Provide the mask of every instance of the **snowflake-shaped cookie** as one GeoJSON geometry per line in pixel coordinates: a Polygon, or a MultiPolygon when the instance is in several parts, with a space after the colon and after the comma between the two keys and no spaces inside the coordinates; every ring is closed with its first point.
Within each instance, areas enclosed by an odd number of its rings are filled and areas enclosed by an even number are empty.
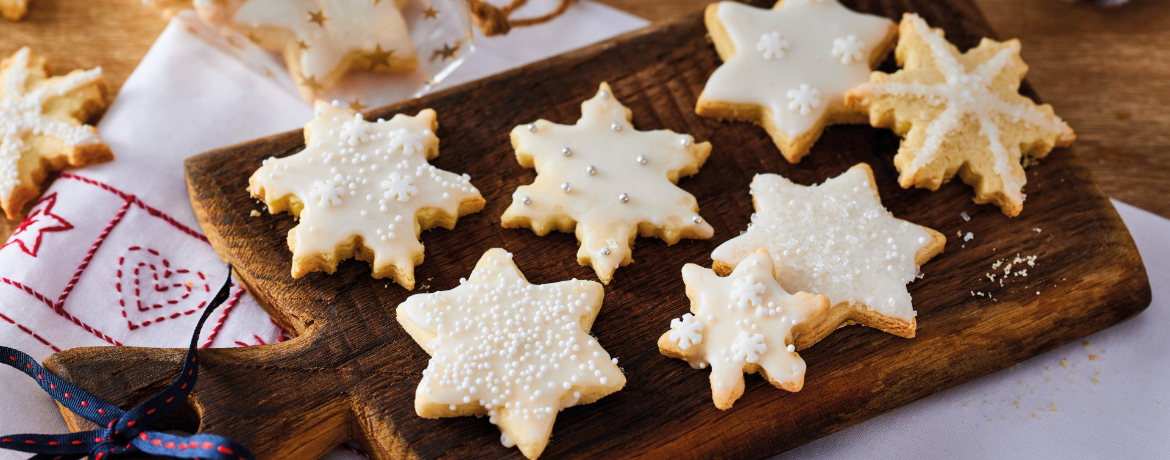
{"type": "Polygon", "coordinates": [[[574,280],[542,285],[530,285],[513,262],[512,255],[501,249],[491,249],[484,254],[469,277],[453,290],[411,296],[397,308],[397,320],[423,349],[432,356],[416,391],[415,407],[418,415],[428,418],[487,415],[490,422],[500,427],[502,444],[509,447],[516,445],[530,460],[539,456],[548,443],[558,411],[572,406],[591,403],[622,388],[626,381],[616,362],[589,333],[602,304],[604,289],[598,282],[574,280]]]}
{"type": "Polygon", "coordinates": [[[207,0],[195,2],[199,15],[209,22],[238,30],[262,48],[282,52],[295,82],[304,98],[310,101],[334,84],[351,69],[360,68],[393,72],[410,72],[418,66],[418,59],[404,18],[400,10],[406,1],[354,0],[207,0]]]}
{"type": "Polygon", "coordinates": [[[0,172],[0,207],[10,219],[17,219],[25,205],[40,193],[40,184],[50,172],[87,166],[113,160],[113,154],[107,145],[101,142],[94,127],[83,123],[95,114],[105,109],[109,88],[99,68],[86,71],[76,70],[67,75],[48,78],[48,64],[43,57],[35,56],[26,46],[0,64],[0,172]]]}
{"type": "Polygon", "coordinates": [[[711,4],[706,10],[705,21],[716,50],[725,62],[710,77],[699,99],[696,111],[701,116],[749,121],[764,127],[786,159],[794,164],[804,157],[829,123],[865,123],[864,112],[847,107],[843,100],[846,91],[869,80],[871,65],[879,62],[889,50],[896,35],[896,23],[885,18],[853,12],[833,0],[816,1],[798,0],[781,0],[770,10],[727,1],[711,4]]]}
{"type": "Polygon", "coordinates": [[[633,240],[638,235],[659,237],[671,245],[683,238],[711,238],[714,229],[697,214],[698,206],[695,198],[675,185],[680,177],[695,174],[708,157],[711,147],[708,142],[694,143],[692,137],[667,130],[636,131],[631,123],[631,111],[617,100],[606,83],[602,83],[596,96],[582,103],[582,115],[576,125],[561,125],[542,120],[515,128],[510,135],[521,166],[536,169],[538,175],[533,184],[519,187],[513,195],[513,201],[501,218],[504,227],[529,227],[541,237],[551,230],[575,231],[580,244],[578,263],[592,266],[602,282],[608,284],[616,267],[630,263],[633,240]]]}
{"type": "Polygon", "coordinates": [[[726,275],[760,249],[766,249],[774,259],[776,279],[788,291],[805,291],[827,296],[834,306],[823,327],[799,337],[797,348],[811,345],[843,323],[856,322],[904,337],[914,337],[916,327],[915,314],[906,285],[919,275],[919,266],[943,250],[946,238],[934,230],[894,218],[881,204],[872,172],[864,162],[819,185],[800,186],[776,174],[758,174],[750,185],[756,209],[746,232],[718,246],[712,253],[715,271],[726,275]]]}
{"type": "Polygon", "coordinates": [[[869,112],[871,125],[894,129],[904,139],[894,160],[900,173],[899,182],[904,189],[913,186],[934,190],[957,174],[976,190],[976,203],[995,203],[1008,216],[1016,217],[1022,209],[1025,196],[1022,191],[1026,178],[1021,162],[1023,157],[1043,158],[1056,146],[1069,146],[1075,138],[1072,129],[1056,115],[1048,104],[1038,105],[1017,92],[1028,67],[1019,56],[1019,40],[998,42],[984,38],[979,46],[964,53],[945,40],[941,29],[931,29],[922,18],[914,14],[906,14],[901,22],[896,57],[903,69],[893,74],[874,72],[871,82],[850,91],[846,98],[850,105],[869,112]]]}
{"type": "Polygon", "coordinates": [[[802,292],[790,294],[776,282],[773,276],[773,262],[767,251],[762,250],[749,256],[726,277],[717,276],[714,271],[692,264],[685,265],[682,272],[691,312],[671,321],[671,330],[659,338],[658,345],[661,353],[670,357],[683,359],[696,368],[711,367],[712,398],[719,409],[728,410],[744,391],[743,373],[759,373],[775,387],[794,392],[802,389],[806,364],[796,352],[799,337],[816,328],[830,308],[829,300],[823,296],[802,292]],[[744,303],[745,291],[751,294],[744,303]]]}
{"type": "Polygon", "coordinates": [[[423,261],[423,246],[418,239],[421,230],[437,226],[452,229],[458,217],[481,210],[485,202],[466,174],[460,176],[434,167],[427,162],[438,155],[436,112],[427,108],[414,117],[398,114],[389,120],[367,121],[352,110],[318,101],[315,116],[305,127],[306,148],[290,157],[269,159],[250,177],[249,190],[253,196],[264,201],[272,213],[287,211],[299,217],[300,223],[289,231],[288,242],[293,253],[292,276],[298,278],[312,271],[333,272],[340,261],[353,257],[372,263],[374,278],[390,277],[407,289],[414,289],[414,266],[423,261]]]}

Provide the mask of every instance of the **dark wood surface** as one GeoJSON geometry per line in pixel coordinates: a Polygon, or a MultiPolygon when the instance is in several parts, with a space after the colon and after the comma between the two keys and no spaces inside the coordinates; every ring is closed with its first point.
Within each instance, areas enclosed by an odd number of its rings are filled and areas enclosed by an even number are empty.
{"type": "MultiPolygon", "coordinates": [[[[761,129],[745,123],[723,123],[694,116],[692,107],[706,79],[719,62],[697,14],[485,80],[370,112],[368,119],[432,107],[439,113],[441,152],[433,165],[470,176],[488,201],[484,211],[462,218],[454,230],[425,231],[426,259],[417,271],[419,289],[410,293],[388,281],[371,279],[365,262],[346,261],[333,276],[317,273],[293,281],[285,235],[295,222],[287,215],[250,217],[261,206],[246,193],[247,178],[264,157],[290,155],[303,148],[302,132],[292,132],[200,155],[188,161],[189,191],[209,239],[264,307],[298,338],[273,346],[203,351],[201,378],[186,417],[176,417],[175,426],[228,436],[252,449],[260,459],[312,460],[345,439],[356,439],[376,458],[522,458],[518,450],[501,447],[497,429],[482,418],[422,419],[413,412],[414,391],[429,358],[394,321],[394,307],[412,293],[454,288],[487,248],[503,247],[515,253],[516,263],[533,283],[546,283],[571,278],[596,279],[591,269],[575,263],[577,243],[570,233],[538,237],[525,229],[503,229],[498,222],[516,186],[532,182],[534,173],[517,165],[507,137],[511,127],[540,118],[571,124],[600,81],[608,81],[641,130],[667,128],[713,142],[714,150],[705,167],[679,185],[695,195],[717,234],[709,241],[689,240],[670,247],[655,239],[638,239],[633,264],[618,270],[592,333],[619,360],[628,380],[626,388],[593,404],[561,411],[544,457],[761,458],[807,442],[947,388],[982,376],[1130,318],[1150,304],[1149,282],[1131,237],[1073,149],[1059,149],[1028,172],[1028,200],[1020,217],[1008,220],[995,207],[973,205],[971,188],[955,181],[934,192],[899,189],[891,160],[899,141],[891,132],[860,126],[831,127],[799,166],[786,163],[761,129]],[[809,368],[803,391],[790,393],[775,389],[757,376],[748,377],[746,393],[731,411],[718,411],[710,401],[708,374],[658,354],[654,341],[688,307],[679,270],[687,262],[710,266],[710,250],[745,229],[752,207],[747,185],[755,173],[775,172],[807,185],[840,174],[859,161],[873,167],[885,205],[898,217],[937,229],[948,236],[947,250],[922,268],[925,278],[909,285],[918,315],[918,337],[907,340],[862,327],[847,327],[801,353],[809,368]],[[993,283],[985,277],[995,260],[1037,256],[1027,275],[993,283]],[[975,240],[962,242],[959,232],[973,232],[975,240]]],[[[118,405],[129,405],[152,394],[176,374],[183,351],[110,347],[67,350],[48,359],[49,368],[118,405]]],[[[970,0],[845,0],[853,8],[895,18],[915,10],[964,49],[993,34],[970,0]]]]}

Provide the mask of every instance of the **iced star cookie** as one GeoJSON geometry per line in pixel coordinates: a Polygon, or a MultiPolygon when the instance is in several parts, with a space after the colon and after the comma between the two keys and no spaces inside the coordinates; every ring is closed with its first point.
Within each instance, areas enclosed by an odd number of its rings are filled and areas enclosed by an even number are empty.
{"type": "Polygon", "coordinates": [[[541,237],[552,230],[575,233],[581,245],[578,252],[578,263],[592,266],[603,283],[609,284],[616,267],[632,263],[632,245],[636,236],[659,237],[671,245],[683,238],[711,238],[714,229],[698,215],[697,201],[693,196],[675,185],[680,177],[696,174],[708,156],[712,147],[707,142],[695,143],[692,137],[667,130],[636,131],[631,122],[632,112],[617,100],[606,83],[602,83],[598,94],[582,104],[582,115],[576,125],[560,125],[544,120],[516,127],[511,133],[511,140],[521,167],[535,168],[538,175],[532,184],[518,187],[513,196],[513,201],[502,217],[502,225],[507,228],[528,227],[541,237]]]}
{"type": "Polygon", "coordinates": [[[958,174],[964,182],[975,188],[975,203],[995,203],[1009,218],[1018,215],[1023,207],[1026,178],[1021,162],[1024,157],[1043,158],[1056,146],[1069,146],[1075,138],[1073,130],[1046,104],[1038,105],[1017,92],[1028,67],[1020,57],[1020,41],[998,42],[984,38],[979,46],[963,53],[947,41],[940,29],[931,29],[922,18],[914,14],[906,14],[901,22],[896,57],[903,69],[893,74],[874,72],[871,81],[848,92],[847,104],[868,112],[872,126],[892,129],[904,138],[894,161],[900,173],[899,182],[904,189],[913,186],[934,190],[958,174]]]}
{"type": "Polygon", "coordinates": [[[407,25],[400,10],[405,2],[374,0],[204,0],[195,0],[195,6],[201,17],[210,23],[237,29],[262,48],[282,52],[295,82],[305,100],[312,100],[338,82],[349,70],[358,68],[389,72],[410,72],[418,66],[418,59],[407,25]]]}
{"type": "Polygon", "coordinates": [[[101,142],[96,129],[85,122],[106,108],[110,89],[103,77],[101,67],[86,71],[76,70],[64,76],[49,77],[49,66],[44,58],[33,54],[26,46],[0,64],[0,171],[0,207],[10,219],[17,219],[27,202],[39,195],[41,183],[50,172],[82,167],[113,160],[113,154],[107,145],[101,142]]]}
{"type": "Polygon", "coordinates": [[[774,280],[773,262],[766,250],[760,250],[744,259],[727,277],[719,277],[714,271],[689,263],[682,270],[687,295],[691,302],[690,312],[671,321],[671,329],[660,337],[658,344],[660,352],[666,356],[685,360],[694,368],[712,367],[710,378],[714,403],[721,410],[729,409],[744,392],[744,373],[759,373],[775,387],[792,392],[801,391],[806,365],[797,353],[796,338],[819,327],[820,320],[830,308],[829,301],[825,296],[799,292],[791,295],[774,280]]]}
{"type": "Polygon", "coordinates": [[[28,0],[0,0],[0,15],[7,19],[15,21],[23,18],[27,12],[28,0]]]}
{"type": "Polygon", "coordinates": [[[805,291],[827,296],[833,306],[823,322],[833,326],[822,333],[797,336],[796,349],[802,349],[816,342],[838,325],[858,323],[904,337],[914,337],[916,328],[915,313],[906,285],[918,277],[920,265],[943,251],[945,237],[937,231],[895,218],[882,206],[871,168],[863,163],[819,185],[800,186],[776,174],[758,174],[750,185],[756,211],[746,232],[718,246],[713,252],[714,270],[721,274],[729,273],[757,250],[766,249],[774,259],[776,279],[787,291],[805,291]]]}
{"type": "Polygon", "coordinates": [[[541,285],[530,284],[515,265],[511,254],[499,248],[486,251],[469,277],[452,290],[411,296],[397,308],[397,320],[418,344],[432,357],[416,390],[415,411],[424,418],[488,415],[488,421],[500,428],[503,446],[517,446],[527,458],[537,459],[547,445],[558,412],[572,406],[591,403],[624,387],[625,379],[616,362],[589,333],[602,304],[604,289],[598,282],[573,280],[541,285]]]}
{"type": "Polygon", "coordinates": [[[452,229],[458,217],[481,210],[485,202],[466,174],[461,176],[434,167],[427,162],[438,156],[439,141],[434,132],[437,127],[435,111],[427,109],[414,116],[399,114],[388,120],[367,121],[350,109],[318,101],[314,118],[305,127],[305,149],[289,157],[267,159],[248,181],[251,195],[264,201],[273,214],[286,211],[299,218],[300,223],[289,231],[288,244],[293,253],[292,276],[297,278],[314,271],[334,272],[339,262],[352,257],[371,263],[374,278],[390,277],[408,290],[415,286],[414,267],[423,261],[423,246],[418,239],[422,230],[437,226],[452,229]]]}
{"type": "Polygon", "coordinates": [[[844,95],[848,90],[869,80],[871,68],[882,60],[892,46],[897,30],[894,22],[881,17],[853,12],[833,0],[781,0],[770,10],[727,1],[711,4],[706,9],[705,22],[717,52],[725,62],[711,75],[698,101],[696,113],[702,116],[748,121],[764,127],[788,162],[797,163],[807,154],[828,124],[865,123],[865,113],[845,106],[844,95]]]}

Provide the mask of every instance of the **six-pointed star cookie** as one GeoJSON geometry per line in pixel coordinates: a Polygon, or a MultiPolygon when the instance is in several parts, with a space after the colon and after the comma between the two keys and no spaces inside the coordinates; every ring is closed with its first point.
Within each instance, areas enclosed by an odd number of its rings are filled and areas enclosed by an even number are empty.
{"type": "Polygon", "coordinates": [[[796,338],[819,327],[820,320],[830,308],[829,301],[825,296],[801,292],[791,295],[774,280],[773,262],[766,250],[761,250],[744,259],[728,277],[721,277],[711,270],[689,263],[682,270],[687,295],[691,302],[690,312],[671,322],[671,330],[661,336],[658,342],[660,352],[667,356],[685,360],[695,368],[711,367],[710,378],[714,403],[719,409],[728,410],[744,391],[743,373],[759,373],[775,387],[794,392],[802,388],[806,365],[797,353],[796,338]]]}
{"type": "Polygon", "coordinates": [[[758,174],[750,185],[756,211],[746,232],[720,245],[712,253],[715,271],[725,275],[758,249],[766,249],[774,258],[776,279],[786,290],[810,292],[827,296],[834,306],[825,319],[826,330],[797,337],[797,348],[801,349],[819,340],[841,324],[859,323],[904,337],[914,337],[916,328],[915,313],[906,285],[918,276],[919,266],[943,251],[945,237],[936,231],[895,218],[882,206],[871,169],[864,162],[819,185],[800,186],[776,174],[758,174]]]}
{"type": "Polygon", "coordinates": [[[423,261],[423,247],[418,238],[421,230],[437,226],[452,229],[458,217],[481,210],[485,202],[466,174],[461,176],[434,167],[427,162],[438,155],[437,125],[435,111],[427,108],[414,117],[399,114],[387,121],[368,122],[352,110],[318,101],[315,116],[305,127],[305,150],[284,159],[269,158],[249,179],[249,190],[253,196],[263,200],[273,214],[286,210],[299,217],[300,223],[289,231],[288,242],[293,254],[292,277],[300,277],[312,271],[333,272],[340,261],[353,257],[372,263],[374,278],[390,277],[407,289],[414,289],[414,266],[423,261]]]}
{"type": "Polygon", "coordinates": [[[0,0],[0,16],[13,21],[19,20],[23,18],[27,12],[28,0],[0,0]]]}
{"type": "Polygon", "coordinates": [[[551,230],[574,231],[581,245],[578,252],[578,263],[592,266],[603,283],[609,283],[617,267],[632,262],[632,243],[637,235],[658,237],[673,245],[682,238],[711,238],[714,229],[697,214],[698,204],[694,197],[675,185],[680,177],[695,174],[708,157],[711,147],[707,142],[695,143],[691,137],[666,130],[636,131],[630,121],[632,113],[615,98],[607,84],[603,82],[597,95],[582,104],[582,115],[576,125],[560,125],[544,120],[516,127],[510,135],[520,166],[536,169],[538,175],[533,184],[519,187],[513,195],[513,202],[501,217],[504,228],[529,227],[541,237],[551,230]]]}
{"type": "Polygon", "coordinates": [[[0,64],[0,171],[0,207],[11,220],[18,217],[26,203],[38,196],[40,184],[50,172],[87,166],[113,160],[113,153],[98,137],[96,129],[83,123],[106,107],[109,86],[105,81],[100,67],[86,71],[76,70],[65,76],[48,78],[48,65],[44,58],[32,55],[28,48],[23,48],[0,64]]]}
{"type": "Polygon", "coordinates": [[[809,151],[828,124],[865,123],[865,112],[849,108],[843,103],[846,91],[869,80],[871,65],[876,65],[889,51],[896,33],[895,23],[885,18],[853,12],[833,0],[780,0],[771,11],[733,2],[721,2],[707,6],[705,21],[717,51],[725,63],[711,75],[698,101],[696,113],[703,116],[750,121],[764,127],[787,160],[793,163],[799,162],[809,151]]]}
{"type": "Polygon", "coordinates": [[[591,403],[622,388],[626,380],[616,363],[589,333],[602,304],[604,289],[598,282],[574,280],[542,285],[529,284],[514,263],[511,254],[501,249],[491,249],[484,254],[469,277],[453,290],[411,296],[397,308],[397,320],[420,346],[432,356],[416,391],[415,407],[418,414],[427,418],[488,415],[489,421],[499,427],[504,446],[517,445],[527,458],[537,458],[547,445],[558,411],[572,406],[591,403]]]}
{"type": "Polygon", "coordinates": [[[405,21],[399,8],[406,2],[366,0],[248,0],[244,3],[207,1],[197,6],[201,15],[212,22],[238,29],[261,47],[282,52],[295,82],[306,100],[312,100],[321,92],[331,87],[352,68],[365,68],[377,71],[404,72],[415,70],[419,62],[405,21]]]}
{"type": "Polygon", "coordinates": [[[946,41],[940,29],[931,29],[921,17],[907,13],[901,22],[896,57],[903,69],[893,74],[873,72],[872,81],[850,91],[846,99],[851,106],[869,111],[871,125],[894,129],[904,139],[894,160],[900,173],[899,182],[904,189],[913,186],[935,190],[958,173],[964,182],[976,188],[975,203],[995,203],[1009,217],[1017,216],[1022,209],[1025,196],[1022,191],[1026,178],[1021,162],[1023,157],[1043,158],[1056,146],[1069,146],[1075,138],[1072,129],[1056,115],[1048,104],[1038,105],[1017,92],[1028,68],[1020,57],[1020,41],[998,42],[984,38],[978,47],[961,54],[955,46],[946,41]]]}

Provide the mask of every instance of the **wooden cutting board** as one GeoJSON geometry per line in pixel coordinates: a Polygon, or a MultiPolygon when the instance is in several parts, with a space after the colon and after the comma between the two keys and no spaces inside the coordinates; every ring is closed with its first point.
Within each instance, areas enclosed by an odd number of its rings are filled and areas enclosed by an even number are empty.
{"type": "MultiPolygon", "coordinates": [[[[1121,219],[1098,189],[1087,166],[1071,149],[1060,149],[1028,171],[1027,204],[1019,218],[1007,219],[995,207],[973,205],[971,188],[956,181],[935,192],[899,189],[892,161],[899,139],[891,132],[863,126],[831,126],[802,164],[789,165],[758,126],[699,118],[692,111],[706,79],[719,64],[698,13],[679,21],[657,26],[463,86],[368,112],[369,119],[433,108],[439,113],[441,152],[433,165],[470,176],[488,201],[484,211],[460,219],[455,229],[423,232],[427,259],[416,271],[420,287],[411,293],[387,280],[372,280],[366,262],[346,261],[333,276],[316,273],[294,281],[290,276],[290,255],[285,238],[294,221],[288,214],[249,216],[262,207],[246,193],[247,179],[265,157],[290,155],[304,148],[302,132],[295,131],[211,152],[187,160],[188,185],[196,211],[211,242],[261,304],[297,338],[270,346],[202,351],[201,380],[186,409],[172,417],[171,426],[227,436],[249,447],[261,459],[312,460],[345,440],[354,439],[375,458],[522,458],[518,450],[501,447],[498,430],[483,418],[423,419],[414,413],[414,391],[429,357],[395,322],[394,308],[410,294],[454,288],[487,248],[506,247],[532,283],[548,283],[572,278],[596,279],[592,269],[576,264],[577,241],[570,233],[538,237],[526,229],[503,229],[499,220],[516,186],[532,182],[535,172],[518,166],[507,136],[512,127],[541,118],[571,125],[579,116],[579,102],[593,95],[600,81],[609,81],[617,97],[632,109],[638,130],[670,129],[712,142],[715,150],[701,172],[679,184],[697,197],[704,217],[716,228],[714,239],[685,241],[669,247],[657,239],[638,239],[632,265],[618,269],[592,333],[620,361],[629,382],[623,390],[594,403],[561,412],[545,457],[761,458],[798,446],[947,388],[993,372],[1135,316],[1150,303],[1151,291],[1140,257],[1121,219]],[[909,285],[918,314],[918,337],[907,340],[862,327],[846,327],[801,353],[809,366],[804,389],[796,394],[775,389],[757,376],[748,376],[746,392],[731,411],[718,411],[711,402],[708,373],[658,354],[655,341],[688,306],[679,270],[687,262],[710,266],[711,249],[745,229],[753,209],[747,187],[755,173],[779,173],[801,184],[819,183],[860,162],[873,167],[885,205],[898,217],[939,230],[948,236],[946,251],[921,268],[926,277],[909,285]],[[996,261],[1018,257],[1037,256],[1026,275],[993,282],[985,276],[996,261]]],[[[49,358],[49,368],[113,403],[128,407],[162,388],[177,372],[183,351],[136,348],[72,349],[49,358]]],[[[898,19],[904,11],[918,12],[964,50],[993,33],[970,0],[845,0],[853,8],[898,19]]],[[[71,429],[85,429],[86,423],[66,413],[71,429]]]]}

